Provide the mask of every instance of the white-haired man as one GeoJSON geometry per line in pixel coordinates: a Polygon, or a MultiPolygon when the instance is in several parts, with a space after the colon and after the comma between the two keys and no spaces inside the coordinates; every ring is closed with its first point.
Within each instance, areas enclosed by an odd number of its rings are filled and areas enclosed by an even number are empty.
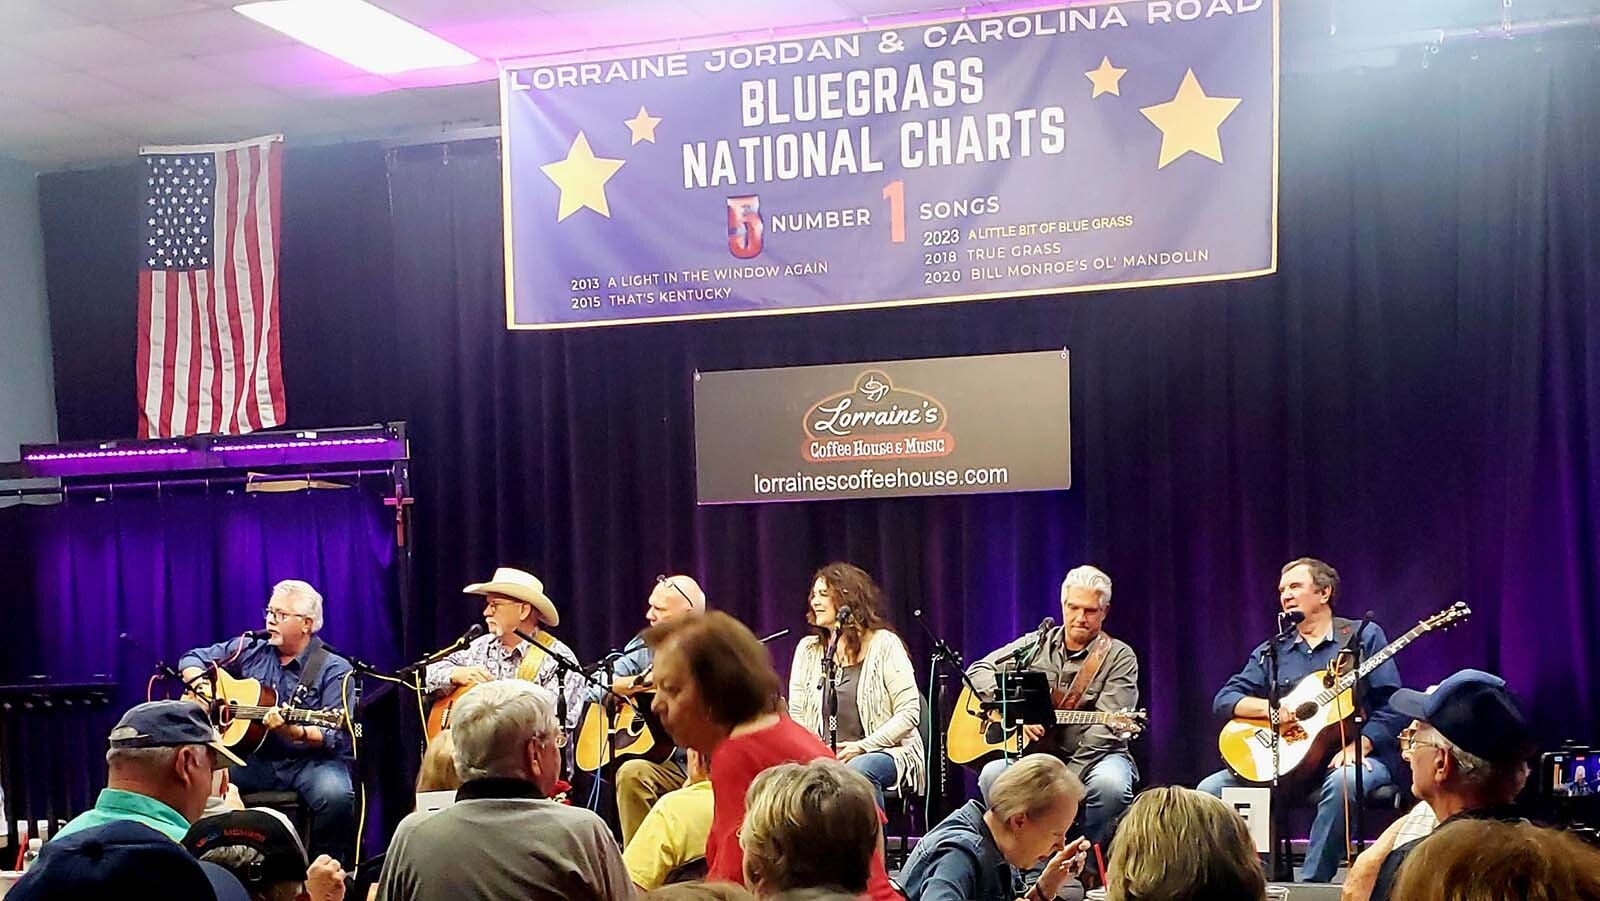
{"type": "MultiPolygon", "coordinates": [[[[192,685],[215,666],[236,677],[255,679],[276,692],[279,704],[306,709],[342,708],[342,682],[353,669],[347,660],[329,651],[315,635],[323,626],[323,598],[310,584],[299,580],[283,580],[274,586],[265,611],[267,638],[239,637],[187,652],[178,662],[185,680],[192,685]]],[[[263,721],[271,733],[245,766],[232,768],[229,780],[243,793],[271,790],[295,790],[312,813],[311,854],[325,853],[342,862],[355,858],[354,792],[350,769],[351,745],[348,731],[287,723],[279,712],[272,712],[263,721]]]]}
{"type": "MultiPolygon", "coordinates": [[[[659,763],[638,758],[621,762],[615,776],[617,805],[623,844],[628,845],[651,809],[665,795],[686,785],[688,769],[684,749],[677,749],[670,758],[659,763]]],[[[646,621],[649,626],[668,621],[682,614],[705,609],[705,593],[691,576],[679,574],[659,578],[647,599],[646,621]]],[[[618,696],[631,697],[649,689],[652,652],[642,639],[642,631],[625,645],[613,669],[612,691],[618,696]]],[[[605,702],[606,694],[603,686],[593,685],[585,698],[590,703],[605,702]]]]}
{"type": "Polygon", "coordinates": [[[547,800],[559,775],[566,734],[557,722],[552,691],[531,682],[509,680],[486,683],[463,696],[454,709],[452,727],[456,766],[463,781],[453,805],[438,811],[411,813],[397,826],[380,877],[381,901],[447,901],[508,898],[627,899],[634,895],[631,881],[609,829],[594,812],[547,800]]]}
{"type": "MultiPolygon", "coordinates": [[[[1085,565],[1070,570],[1062,584],[1060,596],[1062,624],[1040,632],[1028,633],[976,662],[967,672],[978,694],[992,699],[998,670],[1031,669],[1045,672],[1054,690],[1065,693],[1073,708],[1111,712],[1138,706],[1138,659],[1132,647],[1102,631],[1112,597],[1112,580],[1096,567],[1085,565]]],[[[1028,743],[1023,753],[1050,753],[1062,760],[1086,786],[1080,817],[1084,837],[1106,846],[1115,820],[1131,801],[1138,772],[1125,738],[1104,725],[1079,725],[1050,728],[1031,724],[1024,729],[1028,743]]],[[[986,765],[980,776],[980,787],[988,788],[1009,763],[1002,758],[986,765]]]]}

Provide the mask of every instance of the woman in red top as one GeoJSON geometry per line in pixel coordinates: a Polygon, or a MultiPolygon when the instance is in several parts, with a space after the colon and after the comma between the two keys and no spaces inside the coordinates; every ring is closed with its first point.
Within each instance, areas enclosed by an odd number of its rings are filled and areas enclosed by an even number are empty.
{"type": "MultiPolygon", "coordinates": [[[[716,611],[677,617],[648,630],[643,638],[652,650],[656,697],[651,708],[676,744],[710,756],[714,812],[707,848],[708,880],[743,882],[743,856],[737,835],[744,818],[747,791],[758,773],[782,763],[801,763],[834,756],[815,734],[793,722],[783,710],[779,696],[780,682],[766,649],[748,628],[726,614],[716,611]]],[[[880,847],[873,859],[867,894],[875,901],[894,901],[900,897],[888,881],[880,847]]]]}

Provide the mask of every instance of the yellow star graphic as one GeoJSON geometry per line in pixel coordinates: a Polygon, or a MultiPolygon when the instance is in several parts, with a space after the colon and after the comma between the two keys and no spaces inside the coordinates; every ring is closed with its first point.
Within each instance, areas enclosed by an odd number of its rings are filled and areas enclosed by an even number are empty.
{"type": "Polygon", "coordinates": [[[642,105],[635,117],[624,122],[631,131],[631,139],[630,146],[643,140],[655,143],[655,128],[662,121],[661,117],[650,116],[642,105]]]}
{"type": "Polygon", "coordinates": [[[542,165],[541,169],[560,189],[558,223],[585,206],[605,216],[610,216],[604,185],[624,164],[624,160],[599,158],[595,157],[584,133],[580,131],[564,160],[542,165]]]}
{"type": "Polygon", "coordinates": [[[1112,66],[1108,57],[1103,57],[1098,69],[1083,73],[1093,84],[1092,99],[1107,93],[1120,96],[1119,82],[1122,76],[1127,72],[1127,68],[1119,68],[1112,66]]]}
{"type": "Polygon", "coordinates": [[[1223,159],[1218,129],[1240,103],[1242,98],[1209,97],[1205,94],[1191,68],[1186,74],[1172,101],[1142,108],[1140,112],[1163,133],[1158,170],[1191,151],[1220,163],[1223,159]]]}

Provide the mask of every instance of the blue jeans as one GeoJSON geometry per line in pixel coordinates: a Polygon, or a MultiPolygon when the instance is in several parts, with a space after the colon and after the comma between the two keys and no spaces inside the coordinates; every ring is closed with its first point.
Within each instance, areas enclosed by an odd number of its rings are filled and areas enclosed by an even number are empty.
{"type": "MultiPolygon", "coordinates": [[[[1354,803],[1362,803],[1353,797],[1355,788],[1353,766],[1348,765],[1336,771],[1329,771],[1322,781],[1304,863],[1298,876],[1301,882],[1330,882],[1346,859],[1344,797],[1346,780],[1354,803]]],[[[1363,776],[1363,790],[1369,794],[1381,787],[1391,785],[1393,780],[1386,765],[1377,757],[1364,757],[1363,762],[1369,765],[1363,776]]],[[[1199,790],[1218,796],[1224,787],[1262,787],[1257,783],[1246,782],[1237,778],[1231,771],[1222,770],[1208,777],[1199,784],[1199,790]]]]}
{"type": "Polygon", "coordinates": [[[848,767],[866,777],[872,784],[879,809],[884,809],[884,792],[895,785],[897,781],[897,769],[894,759],[887,753],[879,751],[865,753],[853,758],[847,763],[848,767]]]}
{"type": "MultiPolygon", "coordinates": [[[[1085,837],[1107,850],[1116,820],[1132,801],[1136,776],[1132,759],[1124,754],[1114,753],[1103,756],[1092,764],[1080,775],[1087,791],[1080,807],[1078,822],[1085,837]]],[[[1006,758],[999,758],[984,766],[979,777],[980,792],[986,805],[989,791],[994,781],[1011,763],[1006,758]]]]}
{"type": "Polygon", "coordinates": [[[311,840],[308,852],[312,859],[325,852],[346,866],[355,861],[355,794],[349,769],[343,759],[316,757],[268,760],[256,755],[248,759],[246,766],[230,768],[230,780],[242,793],[292,790],[298,793],[311,812],[311,840]]]}

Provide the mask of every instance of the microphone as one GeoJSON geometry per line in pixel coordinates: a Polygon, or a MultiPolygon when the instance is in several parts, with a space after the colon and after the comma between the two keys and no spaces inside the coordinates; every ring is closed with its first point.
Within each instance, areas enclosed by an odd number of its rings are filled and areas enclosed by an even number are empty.
{"type": "Polygon", "coordinates": [[[1286,632],[1305,620],[1305,615],[1303,611],[1296,609],[1292,609],[1278,613],[1278,622],[1280,633],[1286,632]]]}
{"type": "Polygon", "coordinates": [[[853,610],[850,606],[846,605],[838,608],[836,614],[836,624],[840,626],[849,621],[853,614],[853,610]]]}
{"type": "Polygon", "coordinates": [[[241,637],[260,640],[268,640],[270,637],[270,632],[265,629],[245,631],[241,637]]]}
{"type": "Polygon", "coordinates": [[[458,649],[467,645],[482,635],[486,633],[486,628],[482,622],[472,624],[455,643],[454,648],[458,649]]]}
{"type": "Polygon", "coordinates": [[[759,639],[762,645],[787,635],[791,630],[786,628],[759,639]]]}
{"type": "Polygon", "coordinates": [[[1050,629],[1054,628],[1056,624],[1052,616],[1046,616],[1042,621],[1037,631],[1042,641],[1044,633],[1047,633],[1050,629]]]}

